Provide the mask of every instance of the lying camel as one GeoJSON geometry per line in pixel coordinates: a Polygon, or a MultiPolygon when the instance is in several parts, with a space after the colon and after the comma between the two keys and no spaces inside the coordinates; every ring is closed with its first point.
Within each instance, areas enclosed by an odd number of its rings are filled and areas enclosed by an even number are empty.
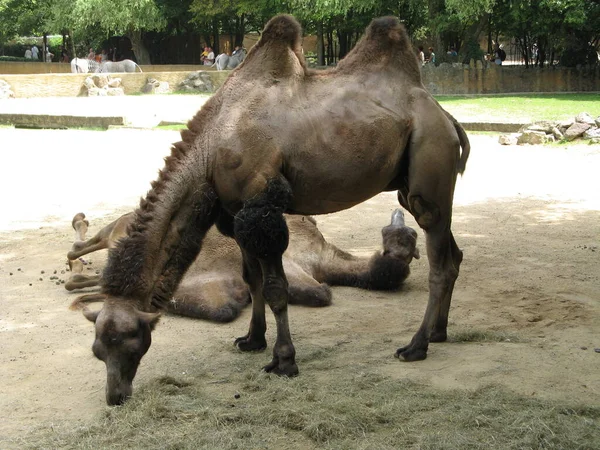
{"type": "MultiPolygon", "coordinates": [[[[319,230],[314,218],[307,216],[287,216],[286,221],[290,231],[290,243],[283,257],[283,263],[289,283],[289,303],[314,307],[331,305],[332,295],[328,286],[341,285],[373,290],[397,290],[410,273],[409,265],[414,258],[419,259],[416,231],[405,224],[403,211],[398,209],[393,212],[391,223],[382,229],[383,249],[370,257],[356,257],[327,242],[319,230]]],[[[242,270],[242,254],[233,240],[221,234],[214,228],[207,233],[203,245],[204,250],[189,268],[170,301],[157,306],[168,313],[217,322],[228,322],[237,318],[244,307],[250,303],[250,293],[243,279],[242,270]]],[[[134,213],[125,214],[102,229],[92,239],[84,240],[90,224],[83,213],[79,213],[71,220],[76,233],[76,241],[67,255],[72,274],[64,286],[69,291],[101,285],[101,277],[97,275],[84,275],[81,257],[98,250],[115,248],[119,240],[126,236],[127,227],[134,221],[134,213]]],[[[71,309],[77,309],[81,304],[104,299],[104,294],[80,295],[71,305],[71,309]]]]}
{"type": "Polygon", "coordinates": [[[276,338],[271,359],[264,371],[291,377],[298,374],[288,317],[288,283],[282,259],[289,242],[289,230],[283,214],[313,215],[331,213],[352,207],[384,191],[397,191],[399,203],[414,216],[420,227],[425,230],[429,272],[429,299],[422,323],[410,343],[397,349],[396,356],[406,361],[424,360],[430,342],[445,341],[451,297],[463,257],[451,231],[452,203],[457,176],[464,172],[470,148],[465,131],[432,97],[421,82],[421,70],[406,31],[395,17],[374,18],[360,41],[335,68],[322,71],[308,70],[301,49],[302,30],[296,19],[282,14],[268,21],[258,43],[182,131],[182,140],[174,144],[165,166],[141,203],[125,238],[111,251],[102,276],[102,293],[107,297],[100,311],[84,310],[84,316],[95,324],[96,336],[91,350],[107,367],[107,403],[120,404],[131,394],[133,377],[151,342],[151,333],[160,317],[154,306],[170,301],[186,271],[200,253],[204,238],[213,224],[225,235],[234,237],[243,257],[243,276],[252,296],[252,315],[248,333],[235,341],[240,351],[260,351],[267,347],[265,309],[267,303],[276,318],[276,338]]]}

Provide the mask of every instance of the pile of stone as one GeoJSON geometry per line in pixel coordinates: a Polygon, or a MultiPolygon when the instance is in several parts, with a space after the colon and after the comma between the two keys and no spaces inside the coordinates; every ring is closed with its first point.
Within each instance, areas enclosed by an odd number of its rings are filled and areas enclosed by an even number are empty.
{"type": "Polygon", "coordinates": [[[582,139],[589,140],[590,143],[600,143],[600,116],[595,119],[585,112],[579,114],[574,118],[557,122],[543,121],[524,126],[519,131],[519,133],[501,135],[499,139],[499,143],[505,145],[541,144],[559,141],[572,141],[578,139],[582,139]]]}
{"type": "Polygon", "coordinates": [[[205,92],[210,93],[214,92],[214,88],[209,74],[205,71],[197,71],[189,74],[185,80],[180,84],[179,89],[185,92],[205,92]]]}
{"type": "Polygon", "coordinates": [[[14,94],[9,83],[3,80],[0,80],[0,99],[3,99],[14,98],[14,94]]]}
{"type": "Polygon", "coordinates": [[[103,74],[94,74],[94,75],[87,77],[84,82],[84,96],[120,96],[125,95],[122,87],[121,86],[121,78],[114,78],[109,75],[103,74]]]}
{"type": "Polygon", "coordinates": [[[148,78],[146,83],[142,89],[142,93],[149,94],[160,94],[169,93],[170,91],[169,82],[162,82],[157,80],[153,78],[148,78]]]}

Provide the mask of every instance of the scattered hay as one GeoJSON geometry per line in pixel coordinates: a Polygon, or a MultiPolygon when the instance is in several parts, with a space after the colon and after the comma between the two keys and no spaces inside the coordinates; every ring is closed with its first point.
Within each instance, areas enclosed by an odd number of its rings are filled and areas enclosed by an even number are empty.
{"type": "Polygon", "coordinates": [[[360,371],[357,366],[334,370],[324,379],[321,373],[303,373],[301,377],[290,379],[259,373],[249,363],[247,368],[239,371],[226,380],[212,381],[210,375],[198,376],[190,374],[189,378],[161,377],[141,387],[125,406],[110,409],[94,424],[77,428],[68,425],[38,430],[17,443],[20,448],[128,449],[133,448],[202,449],[292,448],[305,449],[410,448],[439,449],[596,448],[600,434],[600,408],[571,406],[519,396],[493,386],[473,391],[461,390],[443,391],[408,381],[398,381],[374,372],[360,371]]]}

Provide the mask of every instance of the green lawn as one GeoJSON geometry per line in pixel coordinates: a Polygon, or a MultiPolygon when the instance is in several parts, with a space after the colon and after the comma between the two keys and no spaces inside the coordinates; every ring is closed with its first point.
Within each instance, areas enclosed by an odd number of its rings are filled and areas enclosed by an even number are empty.
{"type": "Polygon", "coordinates": [[[594,93],[578,93],[576,94],[539,94],[517,95],[467,96],[437,96],[436,98],[444,108],[456,117],[460,121],[471,121],[490,122],[494,121],[505,122],[528,123],[543,120],[561,120],[571,118],[582,112],[586,112],[595,118],[600,116],[600,94],[594,93]]]}

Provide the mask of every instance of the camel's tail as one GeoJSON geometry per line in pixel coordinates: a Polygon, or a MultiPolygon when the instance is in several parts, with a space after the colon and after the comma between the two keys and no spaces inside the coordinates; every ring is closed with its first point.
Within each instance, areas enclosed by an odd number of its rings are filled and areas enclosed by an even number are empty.
{"type": "Polygon", "coordinates": [[[457,169],[458,173],[462,175],[466,169],[466,165],[470,152],[470,143],[467,135],[464,129],[456,119],[441,106],[437,100],[433,99],[436,104],[437,104],[447,117],[452,123],[458,135],[460,144],[462,151],[457,165],[457,169]]]}
{"type": "Polygon", "coordinates": [[[463,174],[466,168],[466,164],[470,153],[470,143],[465,131],[463,127],[452,117],[454,125],[457,132],[462,150],[460,158],[457,167],[458,173],[463,174]]]}

